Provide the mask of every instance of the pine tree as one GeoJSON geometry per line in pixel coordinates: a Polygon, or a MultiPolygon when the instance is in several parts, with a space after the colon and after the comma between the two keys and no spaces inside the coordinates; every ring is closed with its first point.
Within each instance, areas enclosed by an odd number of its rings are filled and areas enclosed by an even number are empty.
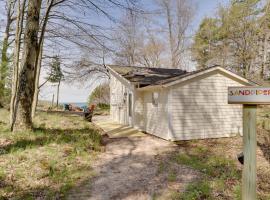
{"type": "Polygon", "coordinates": [[[58,109],[59,99],[59,94],[60,84],[63,79],[64,79],[64,75],[61,68],[61,62],[59,56],[55,56],[52,58],[52,62],[50,64],[50,71],[48,75],[47,80],[52,83],[57,83],[57,107],[58,109]]]}

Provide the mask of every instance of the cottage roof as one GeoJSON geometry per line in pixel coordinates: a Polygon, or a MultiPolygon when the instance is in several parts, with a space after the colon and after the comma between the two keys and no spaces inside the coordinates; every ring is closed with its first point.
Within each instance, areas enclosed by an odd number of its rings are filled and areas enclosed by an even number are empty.
{"type": "Polygon", "coordinates": [[[138,85],[138,87],[142,88],[147,86],[149,87],[161,85],[164,86],[168,86],[173,85],[184,80],[198,76],[205,73],[210,72],[214,70],[219,70],[232,76],[235,78],[239,79],[240,81],[245,82],[249,84],[255,84],[255,83],[248,80],[227,70],[220,67],[216,66],[211,67],[190,72],[188,72],[185,70],[178,69],[158,68],[134,67],[136,66],[124,66],[110,65],[109,68],[110,69],[120,75],[124,78],[130,82],[138,85]]]}
{"type": "Polygon", "coordinates": [[[150,85],[156,85],[160,83],[160,82],[171,78],[175,78],[184,75],[188,73],[187,71],[179,69],[156,68],[137,67],[133,66],[118,66],[113,65],[109,66],[112,70],[119,74],[130,82],[132,83],[136,83],[140,85],[140,87],[142,87],[150,85]]]}

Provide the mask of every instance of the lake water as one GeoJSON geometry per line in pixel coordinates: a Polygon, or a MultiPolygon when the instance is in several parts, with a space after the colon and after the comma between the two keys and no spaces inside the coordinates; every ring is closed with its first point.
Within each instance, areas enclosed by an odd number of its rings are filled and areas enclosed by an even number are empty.
{"type": "Polygon", "coordinates": [[[84,102],[76,102],[78,103],[70,102],[64,102],[66,103],[61,103],[62,105],[66,104],[70,104],[75,105],[79,107],[83,107],[88,106],[87,102],[83,103],[84,102]]]}

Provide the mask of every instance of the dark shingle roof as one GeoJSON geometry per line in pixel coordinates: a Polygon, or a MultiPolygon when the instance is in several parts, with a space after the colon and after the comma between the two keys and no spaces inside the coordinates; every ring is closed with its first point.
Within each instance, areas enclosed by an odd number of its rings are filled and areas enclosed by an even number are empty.
{"type": "Polygon", "coordinates": [[[156,85],[165,80],[178,77],[183,75],[188,74],[188,72],[180,69],[176,69],[158,68],[135,67],[132,66],[109,66],[110,68],[122,76],[129,81],[133,83],[137,83],[141,85],[139,86],[142,87],[150,85],[156,85]]]}
{"type": "MultiPolygon", "coordinates": [[[[179,69],[157,68],[133,67],[135,66],[122,66],[110,65],[109,67],[117,73],[119,74],[129,81],[133,83],[139,84],[139,87],[145,87],[151,85],[164,85],[189,76],[194,75],[207,70],[218,67],[219,66],[214,66],[194,71],[188,72],[184,70],[179,69]]],[[[250,82],[249,83],[253,85],[257,85],[258,84],[253,81],[252,81],[245,79],[250,82]]],[[[237,75],[240,77],[242,76],[237,75]]]]}

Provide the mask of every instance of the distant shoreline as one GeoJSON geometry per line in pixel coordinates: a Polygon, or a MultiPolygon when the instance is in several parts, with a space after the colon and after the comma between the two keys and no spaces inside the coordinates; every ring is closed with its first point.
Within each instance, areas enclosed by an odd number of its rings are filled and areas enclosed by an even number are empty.
{"type": "Polygon", "coordinates": [[[79,107],[84,107],[88,105],[88,103],[86,102],[62,102],[59,104],[63,105],[66,104],[70,104],[75,105],[79,107]]]}
{"type": "MultiPolygon", "coordinates": [[[[70,104],[75,105],[79,107],[89,106],[88,105],[88,103],[86,102],[59,102],[59,105],[70,104]]],[[[51,104],[51,102],[46,100],[39,100],[40,103],[44,103],[51,104]]],[[[56,102],[53,103],[56,104],[56,102]]]]}

